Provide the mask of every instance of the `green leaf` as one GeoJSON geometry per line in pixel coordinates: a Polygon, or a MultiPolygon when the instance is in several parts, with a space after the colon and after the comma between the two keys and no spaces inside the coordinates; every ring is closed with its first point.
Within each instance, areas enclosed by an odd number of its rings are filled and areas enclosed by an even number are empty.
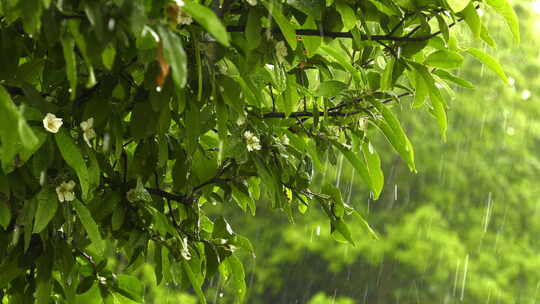
{"type": "Polygon", "coordinates": [[[481,27],[481,32],[480,36],[483,41],[487,43],[490,47],[495,48],[497,47],[497,45],[495,41],[490,34],[488,29],[482,24],[481,27]]]}
{"type": "Polygon", "coordinates": [[[93,190],[99,187],[100,183],[100,175],[101,177],[100,167],[98,161],[96,157],[96,153],[92,150],[88,149],[88,153],[87,153],[89,161],[88,170],[88,172],[90,187],[93,190]]]}
{"type": "Polygon", "coordinates": [[[81,294],[85,293],[94,285],[95,281],[95,277],[91,275],[85,277],[81,280],[79,282],[77,286],[76,292],[77,294],[81,294]]]}
{"type": "Polygon", "coordinates": [[[441,14],[437,14],[436,17],[436,18],[438,22],[439,29],[441,32],[445,41],[448,41],[449,39],[449,29],[448,25],[441,14]]]}
{"type": "Polygon", "coordinates": [[[368,221],[365,220],[363,216],[359,214],[356,210],[354,210],[351,215],[359,222],[366,233],[374,239],[379,239],[379,238],[376,233],[371,227],[368,222],[368,221]]]}
{"type": "Polygon", "coordinates": [[[331,141],[334,146],[340,151],[351,164],[354,168],[360,175],[363,181],[366,183],[373,193],[376,200],[378,198],[382,189],[377,188],[375,183],[372,180],[368,168],[362,159],[349,149],[342,144],[336,141],[331,141]]]}
{"type": "Polygon", "coordinates": [[[44,252],[37,260],[36,281],[36,304],[48,304],[50,303],[52,288],[52,267],[54,263],[51,252],[44,252]]]}
{"type": "Polygon", "coordinates": [[[261,33],[262,29],[261,22],[262,15],[260,10],[250,9],[248,14],[247,23],[245,33],[245,37],[247,45],[250,50],[256,49],[260,44],[262,36],[261,33]]]}
{"type": "Polygon", "coordinates": [[[107,45],[107,47],[103,50],[102,55],[102,60],[105,67],[109,70],[111,70],[113,66],[116,54],[116,48],[111,43],[107,45]]]}
{"type": "Polygon", "coordinates": [[[333,204],[333,211],[336,217],[341,218],[344,216],[345,209],[344,206],[344,202],[341,195],[341,191],[335,186],[331,184],[325,184],[322,189],[322,193],[323,193],[331,197],[334,203],[333,204]]]}
{"type": "Polygon", "coordinates": [[[141,281],[138,277],[123,274],[119,274],[117,278],[117,291],[121,294],[125,296],[134,301],[140,302],[142,300],[143,290],[143,286],[141,281]]]}
{"type": "Polygon", "coordinates": [[[105,247],[105,243],[102,238],[99,229],[90,212],[85,205],[80,202],[80,201],[76,199],[73,201],[73,205],[77,214],[91,241],[94,247],[98,252],[96,254],[103,255],[105,247]]]}
{"type": "Polygon", "coordinates": [[[83,157],[82,153],[69,134],[65,130],[61,130],[55,134],[55,139],[62,156],[66,162],[70,167],[74,169],[77,174],[80,184],[82,192],[82,196],[85,201],[89,198],[90,179],[87,167],[83,157]]]}
{"type": "Polygon", "coordinates": [[[391,143],[408,165],[411,171],[416,172],[413,147],[401,126],[398,120],[389,108],[377,100],[371,98],[371,101],[377,109],[382,115],[384,119],[375,119],[375,124],[380,128],[391,143]]]}
{"type": "Polygon", "coordinates": [[[518,44],[520,43],[520,36],[519,23],[518,18],[516,14],[508,0],[486,0],[487,4],[491,6],[494,10],[504,18],[514,38],[515,43],[518,44]]]}
{"type": "Polygon", "coordinates": [[[424,63],[431,66],[439,68],[448,69],[453,69],[461,67],[464,60],[463,56],[455,52],[448,51],[444,50],[439,50],[430,54],[426,59],[424,63]]]}
{"type": "Polygon", "coordinates": [[[359,71],[355,68],[351,64],[349,59],[335,48],[328,45],[323,45],[318,49],[318,53],[322,55],[329,55],[335,59],[340,65],[352,74],[353,78],[358,85],[363,83],[361,75],[359,71]]]}
{"type": "Polygon", "coordinates": [[[355,246],[355,244],[351,234],[350,230],[345,222],[341,219],[336,219],[338,220],[332,220],[331,223],[331,234],[334,239],[340,242],[344,242],[345,241],[349,243],[354,246],[355,246]]]}
{"type": "Polygon", "coordinates": [[[246,292],[245,274],[244,269],[242,263],[236,255],[232,254],[226,260],[229,264],[231,272],[231,276],[233,288],[233,293],[235,297],[234,303],[239,304],[244,303],[244,300],[246,292]]]}
{"type": "Polygon", "coordinates": [[[276,2],[272,1],[266,1],[266,0],[261,3],[267,8],[273,19],[278,25],[285,39],[293,50],[295,50],[297,46],[296,33],[294,28],[289,19],[284,16],[282,12],[282,6],[276,2]]]}
{"type": "Polygon", "coordinates": [[[446,140],[447,120],[445,108],[445,102],[439,90],[435,84],[435,80],[434,79],[425,66],[418,64],[413,64],[416,70],[422,77],[428,89],[431,103],[432,107],[431,112],[436,118],[440,133],[444,141],[446,140]]]}
{"type": "Polygon", "coordinates": [[[355,27],[358,20],[354,11],[348,4],[343,1],[336,1],[336,10],[338,11],[341,16],[342,21],[343,25],[343,31],[348,31],[355,27]]]}
{"type": "Polygon", "coordinates": [[[44,229],[45,229],[56,213],[58,206],[58,199],[55,192],[50,188],[42,188],[35,198],[37,202],[37,208],[35,216],[35,220],[33,229],[33,233],[40,233],[44,229]]]}
{"type": "Polygon", "coordinates": [[[316,91],[316,95],[321,96],[329,97],[333,97],[338,95],[347,89],[348,85],[347,84],[340,81],[334,80],[327,80],[329,81],[325,81],[320,84],[318,90],[316,91]]]}
{"type": "Polygon", "coordinates": [[[197,278],[187,260],[182,260],[182,267],[188,278],[191,284],[196,295],[198,296],[199,300],[202,304],[206,304],[206,300],[203,292],[201,286],[202,288],[202,282],[200,282],[197,278]]]}
{"type": "Polygon", "coordinates": [[[480,38],[481,31],[482,29],[482,25],[481,21],[474,4],[471,2],[462,12],[465,21],[469,27],[475,38],[480,38]]]}
{"type": "Polygon", "coordinates": [[[478,49],[474,48],[471,48],[466,51],[490,69],[497,74],[497,76],[507,84],[510,85],[509,81],[504,71],[504,70],[500,64],[495,58],[484,52],[478,49]]]}
{"type": "Polygon", "coordinates": [[[458,12],[462,11],[471,1],[469,0],[446,0],[452,10],[457,13],[458,12]]]}
{"type": "Polygon", "coordinates": [[[425,100],[429,93],[428,87],[424,79],[420,73],[414,70],[413,74],[415,78],[415,93],[414,98],[412,103],[412,107],[415,108],[421,107],[424,103],[425,100]]]}
{"type": "Polygon", "coordinates": [[[225,46],[229,47],[229,37],[227,31],[225,27],[220,20],[211,9],[203,5],[199,4],[195,2],[186,2],[182,9],[184,11],[188,14],[212,35],[219,42],[225,46]]]}
{"type": "Polygon", "coordinates": [[[442,79],[447,80],[465,88],[474,89],[475,87],[472,83],[462,78],[456,76],[444,70],[435,70],[433,73],[442,79]]]}
{"type": "MultiPolygon", "coordinates": [[[[320,46],[323,40],[321,36],[305,36],[303,37],[302,38],[302,42],[307,52],[306,56],[311,57],[315,55],[317,50],[320,46]]],[[[308,17],[305,22],[302,26],[301,28],[304,29],[312,29],[316,27],[316,24],[312,16],[308,16],[308,17]]]]}
{"type": "Polygon", "coordinates": [[[392,78],[393,80],[393,73],[395,61],[395,57],[391,57],[389,61],[387,63],[382,74],[380,81],[380,86],[381,90],[388,90],[392,89],[393,85],[392,78]]]}
{"type": "Polygon", "coordinates": [[[381,161],[379,156],[377,152],[369,141],[365,141],[362,145],[362,150],[365,162],[367,166],[372,183],[375,190],[374,193],[374,199],[377,199],[382,191],[384,184],[384,174],[381,167],[381,161]]]}
{"type": "Polygon", "coordinates": [[[163,50],[163,54],[166,61],[170,64],[172,71],[172,75],[174,83],[178,90],[184,87],[186,83],[187,79],[187,58],[180,39],[176,33],[172,32],[169,28],[163,27],[159,27],[158,32],[161,39],[163,50]]]}
{"type": "Polygon", "coordinates": [[[70,92],[71,100],[74,100],[76,98],[77,80],[77,65],[75,53],[74,49],[75,45],[75,41],[69,34],[63,35],[61,40],[66,67],[66,72],[68,80],[70,84],[70,92]]]}
{"type": "Polygon", "coordinates": [[[26,269],[20,266],[19,262],[21,255],[20,251],[16,251],[12,254],[7,256],[2,257],[2,261],[0,264],[0,288],[3,289],[8,286],[10,282],[22,274],[26,273],[26,269]]]}
{"type": "MultiPolygon", "coordinates": [[[[0,120],[0,141],[2,144],[2,150],[1,157],[3,170],[7,173],[14,169],[14,159],[16,155],[24,153],[25,151],[33,153],[40,144],[38,139],[32,130],[28,125],[26,121],[17,107],[12,101],[10,96],[3,86],[0,86],[0,112],[2,116],[0,120]],[[14,132],[14,126],[17,126],[17,132],[14,132]]],[[[32,154],[28,153],[28,157],[32,154]]]]}
{"type": "Polygon", "coordinates": [[[5,201],[1,201],[0,199],[0,227],[2,227],[5,231],[7,228],[11,220],[11,211],[5,201]]]}

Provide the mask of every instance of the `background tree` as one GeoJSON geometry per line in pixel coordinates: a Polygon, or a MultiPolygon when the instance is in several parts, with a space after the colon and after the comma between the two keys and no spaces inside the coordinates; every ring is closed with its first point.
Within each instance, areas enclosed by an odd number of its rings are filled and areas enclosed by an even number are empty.
{"type": "Polygon", "coordinates": [[[383,134],[411,171],[416,171],[413,147],[391,108],[396,104],[410,103],[415,108],[425,108],[434,116],[443,140],[447,130],[445,91],[450,91],[449,82],[469,87],[468,82],[448,72],[461,66],[466,53],[482,62],[505,82],[509,81],[496,59],[477,48],[465,48],[451,29],[464,20],[475,38],[495,44],[477,11],[490,7],[504,18],[516,42],[520,41],[516,16],[506,0],[474,1],[305,1],[199,1],[53,1],[5,0],[0,3],[1,37],[0,105],[5,117],[0,123],[1,162],[0,247],[0,295],[12,303],[86,302],[142,301],[143,287],[134,273],[145,260],[153,261],[156,282],[168,281],[190,289],[205,303],[203,284],[215,275],[229,284],[235,301],[242,302],[246,292],[245,273],[235,250],[242,249],[254,254],[249,240],[235,232],[224,216],[211,215],[212,206],[232,203],[247,213],[255,214],[257,200],[262,197],[292,221],[298,209],[302,214],[313,206],[322,208],[335,240],[356,243],[344,219],[351,218],[364,232],[363,236],[377,237],[361,214],[344,201],[341,191],[331,183],[314,183],[314,173],[345,158],[376,200],[385,184],[380,159],[375,149],[378,134],[383,134]],[[123,263],[109,264],[105,254],[116,254],[123,263]]]}
{"type": "MultiPolygon", "coordinates": [[[[507,69],[512,86],[503,85],[484,67],[469,59],[456,73],[475,84],[475,90],[453,86],[452,109],[449,113],[449,134],[447,142],[442,145],[433,128],[425,128],[431,118],[427,115],[414,115],[408,106],[394,108],[415,147],[419,174],[413,174],[383,145],[380,150],[385,176],[385,186],[379,200],[370,199],[366,187],[355,175],[352,168],[344,162],[341,170],[328,166],[326,173],[320,171],[314,180],[331,182],[341,188],[348,203],[366,213],[366,218],[379,235],[379,240],[375,241],[362,237],[355,238],[356,246],[337,245],[329,239],[329,232],[324,215],[314,208],[309,211],[309,216],[299,217],[294,225],[281,224],[281,229],[265,229],[266,225],[279,221],[280,217],[262,209],[254,219],[230,215],[231,221],[252,239],[257,252],[257,259],[246,258],[247,277],[253,282],[249,286],[249,303],[304,303],[323,294],[332,299],[346,296],[356,303],[534,303],[538,297],[538,220],[538,109],[539,77],[538,42],[536,38],[540,4],[536,1],[516,1],[514,6],[520,19],[523,41],[529,42],[516,49],[501,20],[488,18],[484,21],[498,42],[497,55],[507,69]]],[[[478,46],[478,42],[469,39],[467,25],[463,24],[454,29],[462,38],[459,43],[478,46]]],[[[361,229],[357,222],[350,222],[352,233],[361,229]]]]}

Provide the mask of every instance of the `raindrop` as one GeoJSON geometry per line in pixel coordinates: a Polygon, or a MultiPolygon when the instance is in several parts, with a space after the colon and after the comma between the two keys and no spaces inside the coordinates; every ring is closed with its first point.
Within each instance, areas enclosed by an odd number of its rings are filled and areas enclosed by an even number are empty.
{"type": "Polygon", "coordinates": [[[161,92],[162,90],[161,86],[156,86],[156,90],[155,88],[156,92],[161,92]]]}
{"type": "Polygon", "coordinates": [[[337,176],[336,187],[338,187],[339,189],[342,174],[343,162],[343,155],[342,153],[339,157],[338,166],[337,176]]]}
{"type": "Polygon", "coordinates": [[[522,91],[521,95],[521,99],[526,100],[530,98],[531,96],[531,92],[528,90],[526,89],[522,91]]]}
{"type": "Polygon", "coordinates": [[[316,235],[319,236],[320,236],[320,233],[321,227],[318,225],[316,229],[316,235]]]}
{"type": "Polygon", "coordinates": [[[452,295],[455,297],[456,293],[458,279],[459,273],[459,269],[461,262],[460,258],[459,260],[458,258],[456,266],[454,282],[452,295]]]}
{"type": "Polygon", "coordinates": [[[103,139],[103,152],[107,152],[110,148],[110,137],[109,133],[105,133],[103,139]]]}
{"type": "Polygon", "coordinates": [[[112,17],[111,19],[109,19],[108,23],[108,27],[109,31],[110,31],[114,30],[115,26],[115,21],[112,17]]]}
{"type": "Polygon", "coordinates": [[[512,77],[508,77],[508,83],[511,84],[509,85],[513,87],[515,84],[515,79],[512,77]]]}
{"type": "Polygon", "coordinates": [[[487,230],[489,223],[492,210],[492,192],[489,192],[488,195],[488,199],[486,208],[486,212],[484,218],[484,233],[488,231],[487,230]]]}
{"type": "Polygon", "coordinates": [[[225,295],[221,292],[219,294],[220,299],[221,298],[225,295]]]}
{"type": "Polygon", "coordinates": [[[468,265],[469,258],[469,254],[467,254],[465,260],[463,271],[463,278],[462,282],[461,291],[460,300],[463,301],[464,297],[465,286],[467,277],[468,265]]]}
{"type": "Polygon", "coordinates": [[[486,13],[484,12],[481,8],[477,10],[478,15],[481,17],[486,13]]]}
{"type": "Polygon", "coordinates": [[[395,185],[394,190],[394,200],[397,201],[397,197],[398,193],[397,195],[398,191],[398,187],[396,183],[395,185]]]}
{"type": "Polygon", "coordinates": [[[42,187],[45,183],[46,179],[46,175],[44,170],[43,170],[40,172],[39,183],[42,187]]]}

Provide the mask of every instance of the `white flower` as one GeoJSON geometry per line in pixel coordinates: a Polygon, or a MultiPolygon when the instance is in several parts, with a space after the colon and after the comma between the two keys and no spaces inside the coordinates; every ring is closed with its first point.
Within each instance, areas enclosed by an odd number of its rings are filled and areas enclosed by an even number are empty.
{"type": "Polygon", "coordinates": [[[248,151],[252,151],[261,150],[261,147],[259,138],[249,131],[245,131],[244,134],[245,140],[246,138],[246,143],[248,151]]]}
{"type": "Polygon", "coordinates": [[[366,117],[361,117],[358,122],[359,129],[360,129],[364,131],[365,131],[367,126],[368,120],[366,117]]]}
{"type": "Polygon", "coordinates": [[[531,97],[531,93],[530,91],[525,89],[525,90],[522,91],[521,96],[522,99],[525,100],[529,99],[531,97]]]}
{"type": "Polygon", "coordinates": [[[508,77],[508,81],[509,85],[513,87],[514,86],[516,81],[515,80],[514,78],[510,77],[508,77]]]}
{"type": "Polygon", "coordinates": [[[92,117],[87,120],[82,122],[81,122],[80,126],[83,132],[83,137],[88,146],[91,147],[91,145],[90,140],[94,138],[96,135],[96,134],[93,128],[93,117],[92,117]]]}
{"type": "Polygon", "coordinates": [[[278,41],[275,46],[276,56],[279,62],[282,62],[287,55],[288,54],[287,49],[287,48],[284,41],[278,41]]]}
{"type": "Polygon", "coordinates": [[[175,0],[176,5],[179,7],[183,7],[185,4],[186,3],[182,0],[175,0]]]}
{"type": "Polygon", "coordinates": [[[280,139],[280,143],[285,146],[289,145],[289,139],[287,135],[285,133],[280,139]]]}
{"type": "Polygon", "coordinates": [[[53,133],[57,133],[62,125],[63,124],[62,119],[63,118],[58,118],[53,114],[48,112],[43,120],[43,125],[45,129],[49,132],[53,133]]]}
{"type": "Polygon", "coordinates": [[[64,182],[59,185],[61,186],[56,187],[56,191],[58,198],[59,202],[69,201],[73,201],[75,198],[75,194],[73,190],[76,184],[73,180],[68,181],[70,182],[64,182]]]}
{"type": "Polygon", "coordinates": [[[256,6],[257,4],[257,0],[245,0],[252,6],[256,6]]]}
{"type": "Polygon", "coordinates": [[[245,122],[246,120],[244,116],[239,116],[236,121],[236,124],[239,126],[243,126],[241,125],[245,124],[245,122]]]}
{"type": "Polygon", "coordinates": [[[184,12],[184,11],[180,9],[178,12],[176,20],[177,24],[190,25],[193,21],[192,17],[184,12]]]}
{"type": "Polygon", "coordinates": [[[126,193],[126,197],[129,202],[134,202],[138,201],[138,194],[136,189],[134,188],[132,189],[131,189],[126,193]]]}

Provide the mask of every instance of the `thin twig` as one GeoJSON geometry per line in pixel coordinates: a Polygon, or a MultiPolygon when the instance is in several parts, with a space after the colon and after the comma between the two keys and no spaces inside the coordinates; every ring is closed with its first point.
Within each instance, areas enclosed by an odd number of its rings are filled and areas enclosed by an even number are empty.
{"type": "Polygon", "coordinates": [[[193,200],[189,199],[189,197],[181,195],[174,194],[157,188],[146,188],[146,189],[150,194],[162,197],[167,199],[176,201],[185,205],[191,205],[193,204],[193,200]]]}
{"type": "MultiPolygon", "coordinates": [[[[378,35],[372,35],[370,36],[363,34],[360,37],[361,40],[384,41],[392,41],[411,42],[415,42],[429,40],[435,36],[432,34],[424,36],[412,37],[400,36],[378,35]]],[[[354,38],[351,32],[322,32],[322,35],[320,30],[312,29],[300,29],[295,31],[296,35],[307,36],[321,36],[333,38],[354,38]]],[[[227,26],[227,32],[245,32],[245,26],[240,25],[238,26],[227,26]]],[[[261,31],[269,30],[273,33],[280,33],[280,29],[276,28],[269,29],[265,28],[262,28],[261,31]]],[[[436,34],[437,36],[440,32],[436,34]]]]}
{"type": "MultiPolygon", "coordinates": [[[[292,118],[311,117],[315,116],[313,112],[300,111],[298,112],[292,112],[288,116],[283,112],[271,112],[263,114],[262,119],[274,118],[292,118]]],[[[364,113],[368,110],[373,108],[373,106],[369,106],[369,107],[354,111],[348,112],[339,112],[341,111],[333,112],[325,112],[319,111],[319,116],[340,117],[346,117],[359,114],[364,113]]],[[[403,93],[397,96],[398,98],[412,95],[412,93],[406,92],[408,93],[403,93]]],[[[394,98],[390,98],[381,102],[383,103],[388,103],[396,99],[394,98]]]]}

